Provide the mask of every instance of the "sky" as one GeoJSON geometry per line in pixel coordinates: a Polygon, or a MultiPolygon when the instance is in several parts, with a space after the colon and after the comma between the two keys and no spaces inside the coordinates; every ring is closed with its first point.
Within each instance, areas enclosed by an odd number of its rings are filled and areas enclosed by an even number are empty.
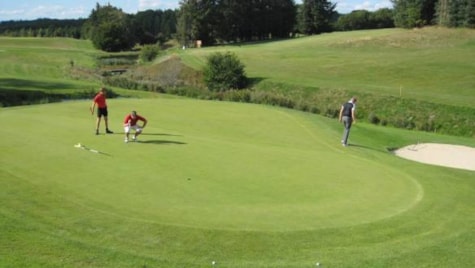
{"type": "MultiPolygon", "coordinates": [[[[159,9],[163,10],[170,9],[178,9],[180,0],[0,0],[0,21],[17,20],[34,20],[39,18],[62,19],[70,19],[87,18],[95,7],[97,2],[101,5],[106,5],[109,3],[113,6],[122,9],[125,13],[134,14],[138,12],[150,9],[154,10],[159,9]]],[[[374,11],[383,8],[392,7],[390,0],[330,0],[330,2],[337,4],[336,9],[339,13],[345,14],[355,10],[359,10],[364,9],[370,11],[374,11]]],[[[295,0],[296,3],[301,3],[303,0],[295,0]]]]}

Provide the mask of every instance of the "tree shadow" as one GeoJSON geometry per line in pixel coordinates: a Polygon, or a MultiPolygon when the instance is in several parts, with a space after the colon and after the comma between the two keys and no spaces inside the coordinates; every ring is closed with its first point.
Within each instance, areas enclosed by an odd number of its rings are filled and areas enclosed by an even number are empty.
{"type": "Polygon", "coordinates": [[[7,89],[14,89],[16,90],[21,89],[31,91],[36,91],[40,90],[49,91],[69,89],[77,89],[74,85],[66,83],[56,82],[49,82],[34,80],[19,79],[11,78],[2,78],[0,81],[0,87],[7,89]]]}
{"type": "MultiPolygon", "coordinates": [[[[0,106],[11,106],[35,104],[57,102],[63,101],[63,100],[92,98],[96,93],[96,91],[92,89],[80,89],[76,86],[72,84],[57,82],[49,82],[34,80],[18,79],[0,78],[0,106]]],[[[111,89],[107,97],[112,98],[118,96],[111,89]]]]}
{"type": "Polygon", "coordinates": [[[267,79],[263,77],[251,77],[249,78],[248,79],[248,87],[256,86],[256,85],[265,80],[267,79]]]}

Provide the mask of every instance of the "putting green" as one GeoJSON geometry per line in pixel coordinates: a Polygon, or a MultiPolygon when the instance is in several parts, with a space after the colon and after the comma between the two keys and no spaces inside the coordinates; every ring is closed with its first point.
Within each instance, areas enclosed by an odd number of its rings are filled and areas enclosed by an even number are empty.
{"type": "Polygon", "coordinates": [[[15,126],[4,131],[10,139],[1,141],[1,148],[12,157],[2,160],[7,164],[5,170],[39,187],[47,189],[60,198],[105,213],[135,220],[190,227],[235,230],[278,231],[308,230],[355,225],[381,220],[408,210],[422,198],[423,190],[416,180],[402,172],[375,161],[363,158],[356,153],[357,148],[343,148],[339,143],[340,128],[337,133],[329,123],[312,115],[271,107],[256,105],[176,99],[135,100],[137,99],[109,100],[111,127],[117,134],[93,136],[94,118],[86,112],[90,102],[86,101],[3,109],[0,117],[6,126],[15,126]],[[135,108],[150,121],[139,142],[124,144],[121,126],[122,117],[135,108]],[[97,154],[73,147],[79,142],[102,153],[97,154]],[[16,159],[29,162],[32,169],[25,170],[16,159]]]}

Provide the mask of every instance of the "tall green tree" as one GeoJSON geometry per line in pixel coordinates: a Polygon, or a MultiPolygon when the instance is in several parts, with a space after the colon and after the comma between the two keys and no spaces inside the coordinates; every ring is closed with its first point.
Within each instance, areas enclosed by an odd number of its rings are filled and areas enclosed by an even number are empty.
{"type": "Polygon", "coordinates": [[[180,3],[180,10],[178,22],[179,24],[178,29],[178,34],[182,42],[187,45],[192,45],[194,41],[201,40],[203,44],[209,45],[215,43],[215,33],[214,28],[217,23],[216,17],[217,0],[182,0],[180,3]]]}
{"type": "Polygon", "coordinates": [[[394,26],[393,14],[393,10],[388,8],[383,8],[377,10],[372,13],[371,14],[370,19],[373,23],[372,25],[373,30],[375,27],[376,29],[381,28],[393,28],[394,26]]]}
{"type": "Polygon", "coordinates": [[[385,8],[372,12],[364,10],[355,10],[348,14],[342,15],[339,17],[336,23],[336,26],[338,30],[346,31],[351,30],[369,29],[390,28],[394,27],[393,16],[392,10],[388,8],[385,8]]]}
{"type": "Polygon", "coordinates": [[[8,21],[0,22],[0,35],[12,36],[31,37],[68,37],[77,39],[81,38],[81,28],[86,19],[66,19],[62,20],[56,19],[37,19],[35,20],[27,21],[23,20],[15,21],[8,21]]]}
{"type": "Polygon", "coordinates": [[[439,0],[439,1],[436,8],[437,24],[444,26],[448,26],[450,22],[449,21],[449,0],[439,0]]]}
{"type": "Polygon", "coordinates": [[[283,0],[279,1],[270,1],[268,12],[268,16],[266,17],[267,23],[269,26],[269,32],[272,37],[283,38],[287,38],[293,31],[294,26],[296,22],[296,14],[297,14],[295,2],[292,0],[283,0]]]}
{"type": "Polygon", "coordinates": [[[132,22],[133,32],[136,37],[137,41],[141,44],[154,44],[158,42],[162,43],[172,38],[172,35],[176,33],[176,11],[170,10],[145,10],[147,11],[142,11],[132,16],[132,22]]]}
{"type": "Polygon", "coordinates": [[[354,30],[369,29],[372,27],[370,19],[371,14],[372,13],[366,10],[355,10],[350,13],[345,15],[340,16],[337,22],[337,25],[338,29],[343,30],[354,30]]]}
{"type": "Polygon", "coordinates": [[[435,8],[437,0],[390,0],[393,4],[394,8],[394,22],[396,27],[404,28],[408,28],[419,27],[432,24],[434,23],[435,15],[435,8]]]}
{"type": "Polygon", "coordinates": [[[475,1],[471,0],[470,2],[469,0],[466,9],[466,14],[465,27],[471,28],[475,28],[475,1]]]}
{"type": "Polygon", "coordinates": [[[395,15],[394,13],[394,18],[395,26],[401,28],[411,28],[424,25],[422,23],[420,11],[421,9],[421,0],[390,0],[393,4],[395,15]]]}
{"type": "Polygon", "coordinates": [[[331,22],[336,12],[335,9],[337,5],[326,0],[304,0],[302,4],[301,16],[300,21],[300,32],[307,34],[318,34],[332,31],[331,22]]]}
{"type": "Polygon", "coordinates": [[[436,5],[439,0],[423,0],[421,4],[421,18],[425,25],[432,25],[436,23],[436,17],[435,15],[436,13],[435,8],[436,10],[436,5]]]}
{"type": "Polygon", "coordinates": [[[475,0],[439,0],[436,10],[438,24],[449,27],[464,27],[475,28],[475,0]]]}
{"type": "Polygon", "coordinates": [[[222,42],[260,40],[272,38],[278,38],[287,37],[292,33],[295,22],[296,12],[294,0],[281,0],[277,1],[273,0],[184,0],[180,2],[181,7],[178,22],[178,32],[181,40],[202,40],[205,45],[222,42]]]}
{"type": "Polygon", "coordinates": [[[258,40],[273,38],[282,38],[287,37],[292,33],[296,18],[296,7],[293,0],[281,0],[277,1],[271,0],[224,0],[219,2],[218,6],[219,10],[220,22],[218,26],[218,36],[225,39],[237,41],[258,40]]]}
{"type": "Polygon", "coordinates": [[[122,51],[131,49],[135,44],[135,37],[131,30],[131,21],[129,16],[120,9],[114,7],[109,4],[104,6],[97,4],[95,9],[93,9],[89,17],[83,25],[83,32],[85,37],[91,40],[94,46],[99,49],[110,52],[122,51]]]}

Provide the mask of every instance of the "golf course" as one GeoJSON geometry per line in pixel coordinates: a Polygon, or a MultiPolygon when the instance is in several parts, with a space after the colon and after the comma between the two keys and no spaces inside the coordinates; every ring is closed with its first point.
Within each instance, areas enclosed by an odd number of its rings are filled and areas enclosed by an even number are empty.
{"type": "MultiPolygon", "coordinates": [[[[474,138],[380,126],[360,120],[351,128],[350,146],[344,148],[340,142],[343,128],[336,118],[270,105],[206,100],[110,87],[118,98],[108,98],[109,128],[115,133],[106,135],[102,121],[99,135],[95,135],[95,117],[89,110],[94,95],[102,85],[98,78],[80,79],[71,74],[72,60],[75,68],[94,69],[94,56],[101,54],[88,41],[57,38],[0,38],[0,92],[80,93],[88,96],[58,102],[0,108],[3,137],[0,142],[0,267],[348,267],[475,267],[475,171],[419,163],[398,157],[391,150],[418,143],[436,143],[462,145],[475,148],[474,138]],[[149,121],[136,142],[124,142],[123,118],[133,110],[149,121]]],[[[429,46],[426,54],[417,53],[413,30],[393,29],[329,34],[284,41],[235,46],[175,51],[189,67],[200,69],[207,54],[228,49],[244,60],[248,77],[260,77],[273,82],[305,86],[316,83],[323,87],[375,94],[400,94],[401,83],[396,76],[408,74],[405,87],[414,88],[404,97],[460,107],[470,107],[475,101],[473,63],[463,63],[475,47],[475,33],[466,38],[455,30],[439,29],[442,36],[460,36],[450,44],[450,38],[438,40],[431,47],[424,38],[422,46],[429,46]],[[350,53],[348,46],[375,56],[359,67],[350,63],[333,76],[316,77],[310,71],[311,63],[329,74],[335,71],[335,64],[362,60],[360,53],[350,53]],[[449,80],[438,83],[426,75],[432,70],[439,70],[441,62],[435,62],[434,55],[441,55],[446,77],[455,77],[461,94],[455,94],[449,80]],[[387,48],[376,41],[368,45],[367,40],[399,40],[403,37],[414,42],[390,50],[388,62],[377,61],[387,48]],[[388,71],[397,58],[412,68],[399,69],[403,74],[388,71]],[[341,50],[342,58],[325,57],[310,52],[316,47],[334,56],[341,50]],[[456,55],[452,58],[444,54],[446,42],[456,55]],[[323,58],[312,63],[308,59],[323,58]]],[[[347,101],[352,95],[344,95],[340,101],[347,101]]],[[[365,100],[360,98],[357,104],[364,107],[365,100]]]]}

